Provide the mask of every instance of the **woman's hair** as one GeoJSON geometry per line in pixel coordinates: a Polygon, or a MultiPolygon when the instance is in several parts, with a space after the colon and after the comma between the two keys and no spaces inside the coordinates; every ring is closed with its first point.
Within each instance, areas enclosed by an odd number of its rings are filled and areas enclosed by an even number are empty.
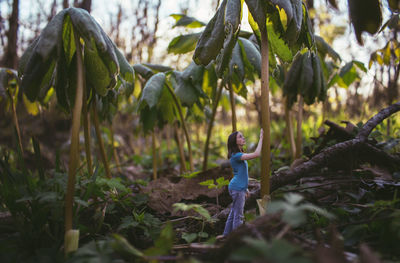
{"type": "Polygon", "coordinates": [[[230,159],[233,154],[237,152],[242,152],[237,144],[237,137],[238,131],[235,131],[229,135],[227,144],[228,148],[228,159],[230,159]]]}

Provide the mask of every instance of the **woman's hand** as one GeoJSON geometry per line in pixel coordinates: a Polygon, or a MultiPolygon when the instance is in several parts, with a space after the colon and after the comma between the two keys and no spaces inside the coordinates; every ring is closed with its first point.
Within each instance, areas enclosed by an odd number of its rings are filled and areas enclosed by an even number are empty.
{"type": "Polygon", "coordinates": [[[249,198],[250,194],[249,190],[247,188],[245,197],[246,199],[249,198]]]}
{"type": "Polygon", "coordinates": [[[263,134],[264,132],[262,128],[260,130],[260,141],[264,140],[263,139],[263,134]]]}

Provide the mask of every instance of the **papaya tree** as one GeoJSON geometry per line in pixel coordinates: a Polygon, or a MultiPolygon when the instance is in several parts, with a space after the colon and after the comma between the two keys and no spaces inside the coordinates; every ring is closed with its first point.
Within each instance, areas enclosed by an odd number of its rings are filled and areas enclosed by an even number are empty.
{"type": "MultiPolygon", "coordinates": [[[[79,162],[79,133],[82,111],[87,105],[88,99],[96,96],[103,97],[107,95],[108,91],[115,87],[120,73],[120,64],[127,64],[124,57],[118,54],[118,50],[100,26],[90,15],[87,11],[77,8],[69,8],[61,11],[50,21],[40,34],[27,49],[21,58],[18,71],[21,77],[21,88],[30,101],[41,101],[50,87],[54,87],[56,94],[58,105],[67,112],[72,114],[71,144],[70,145],[67,188],[65,202],[65,241],[64,248],[66,254],[77,247],[77,238],[76,231],[73,231],[73,202],[75,182],[75,178],[79,162]],[[71,236],[75,236],[75,244],[71,245],[71,236]]],[[[94,99],[93,108],[94,114],[96,114],[94,99]]],[[[120,76],[124,78],[125,74],[120,76]]]]}
{"type": "MultiPolygon", "coordinates": [[[[262,122],[261,126],[264,130],[264,134],[261,163],[261,196],[269,195],[270,157],[270,125],[269,102],[269,58],[275,55],[273,51],[269,47],[268,25],[271,25],[275,33],[290,44],[301,44],[310,40],[312,33],[308,16],[303,15],[307,8],[300,1],[280,0],[266,1],[244,0],[249,10],[249,22],[257,38],[261,51],[261,118],[262,122]],[[280,10],[285,11],[280,14],[280,10]],[[300,39],[304,41],[298,41],[300,39]]],[[[212,60],[216,60],[218,65],[226,65],[227,58],[229,58],[237,38],[237,35],[241,20],[242,6],[243,2],[240,0],[224,0],[219,7],[214,17],[210,20],[202,34],[197,44],[193,58],[197,64],[208,65],[212,60]]]]}
{"type": "MultiPolygon", "coordinates": [[[[212,101],[212,112],[208,126],[204,152],[203,167],[203,171],[207,169],[209,144],[215,116],[223,88],[226,84],[228,86],[232,115],[232,130],[237,131],[235,104],[235,93],[240,95],[246,99],[247,93],[246,82],[249,81],[255,82],[254,75],[261,76],[261,57],[258,45],[247,39],[253,35],[247,32],[239,31],[237,41],[232,43],[235,45],[231,52],[231,56],[225,56],[225,60],[220,60],[221,64],[211,63],[207,66],[208,69],[216,67],[216,71],[205,71],[203,89],[212,101]],[[216,86],[216,76],[221,78],[219,87],[217,91],[215,90],[216,86]]],[[[177,54],[183,54],[191,51],[195,48],[194,44],[198,41],[199,33],[194,34],[189,34],[176,37],[169,43],[168,51],[177,54]]],[[[194,24],[198,27],[205,25],[192,18],[188,18],[182,15],[175,18],[177,22],[176,25],[187,25],[180,20],[189,21],[193,21],[189,25],[194,24]]]]}
{"type": "MultiPolygon", "coordinates": [[[[146,83],[143,89],[140,97],[138,109],[140,113],[140,117],[145,132],[152,131],[156,125],[161,128],[168,123],[173,124],[177,118],[180,120],[186,139],[188,149],[190,170],[194,170],[193,162],[191,144],[183,109],[182,104],[185,103],[191,103],[193,99],[198,97],[190,92],[180,90],[182,85],[190,85],[190,79],[191,75],[189,73],[173,71],[169,68],[145,64],[143,65],[133,65],[137,72],[147,79],[146,83]]],[[[178,140],[178,147],[180,151],[181,159],[181,165],[183,165],[183,153],[178,140]]]]}
{"type": "Polygon", "coordinates": [[[145,134],[151,132],[152,138],[153,171],[153,180],[157,179],[157,156],[156,143],[155,128],[157,125],[161,128],[166,124],[164,123],[172,122],[173,116],[169,107],[168,103],[164,103],[170,99],[168,92],[161,94],[158,94],[163,87],[163,81],[165,81],[165,75],[162,75],[163,71],[168,71],[172,69],[168,67],[164,69],[159,68],[162,66],[157,65],[158,70],[156,69],[152,69],[150,64],[135,64],[133,67],[137,76],[143,79],[143,87],[141,92],[138,106],[138,110],[140,115],[140,120],[145,134]],[[160,100],[160,95],[164,98],[160,100]],[[157,76],[157,72],[161,74],[157,76]]]}

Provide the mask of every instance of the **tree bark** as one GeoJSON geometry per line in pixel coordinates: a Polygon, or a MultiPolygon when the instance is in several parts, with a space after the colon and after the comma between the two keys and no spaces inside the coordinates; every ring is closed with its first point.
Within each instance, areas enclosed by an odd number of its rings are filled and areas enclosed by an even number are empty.
{"type": "Polygon", "coordinates": [[[9,19],[9,28],[6,34],[7,36],[7,45],[3,59],[2,65],[5,67],[9,68],[16,69],[18,65],[17,44],[18,37],[19,19],[19,0],[14,0],[12,6],[12,11],[11,15],[9,19]]]}
{"type": "Polygon", "coordinates": [[[261,36],[261,57],[262,61],[261,82],[261,116],[262,124],[261,126],[264,130],[261,158],[261,198],[265,195],[269,195],[270,191],[270,124],[269,89],[269,55],[268,38],[268,34],[267,29],[264,22],[262,26],[260,26],[261,36]]]}
{"type": "Polygon", "coordinates": [[[204,155],[203,166],[202,170],[204,171],[207,170],[208,160],[209,143],[210,141],[212,129],[214,124],[215,116],[217,111],[218,105],[221,95],[224,84],[225,83],[221,82],[217,92],[213,107],[212,112],[211,118],[208,124],[207,135],[206,141],[205,144],[204,155]]]}
{"type": "Polygon", "coordinates": [[[303,113],[303,105],[304,100],[302,96],[300,94],[299,96],[298,108],[297,117],[297,126],[296,145],[296,153],[295,158],[297,159],[301,157],[302,155],[302,131],[303,113]]]}
{"type": "Polygon", "coordinates": [[[291,160],[292,162],[295,158],[296,154],[296,147],[294,138],[293,125],[291,113],[291,111],[288,106],[286,102],[287,99],[285,97],[284,100],[285,114],[286,128],[286,132],[288,143],[289,143],[291,160]]]}
{"type": "Polygon", "coordinates": [[[76,173],[79,163],[79,133],[81,117],[82,106],[83,98],[83,66],[82,51],[80,43],[78,34],[74,30],[74,35],[76,48],[77,60],[77,89],[75,98],[75,102],[73,110],[72,124],[71,133],[71,142],[69,156],[68,178],[66,195],[65,198],[65,232],[64,247],[66,255],[69,251],[67,246],[68,242],[68,238],[67,233],[72,230],[73,224],[73,205],[75,182],[76,173]]]}
{"type": "Polygon", "coordinates": [[[69,7],[69,5],[68,0],[63,0],[63,9],[65,9],[69,7]]]}
{"type": "Polygon", "coordinates": [[[231,80],[228,81],[229,90],[229,94],[231,107],[232,121],[232,132],[238,131],[237,130],[237,120],[236,113],[235,100],[235,96],[232,85],[231,80]]]}
{"type": "MultiPolygon", "coordinates": [[[[75,4],[75,6],[80,8],[84,9],[90,13],[91,12],[91,8],[92,0],[83,0],[79,3],[75,4]]],[[[77,2],[76,0],[75,2],[77,2]]]]}

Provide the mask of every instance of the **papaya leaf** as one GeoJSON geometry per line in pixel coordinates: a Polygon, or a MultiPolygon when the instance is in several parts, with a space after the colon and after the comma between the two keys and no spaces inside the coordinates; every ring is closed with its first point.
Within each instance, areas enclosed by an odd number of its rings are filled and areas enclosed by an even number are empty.
{"type": "Polygon", "coordinates": [[[264,3],[264,1],[254,0],[245,0],[245,2],[249,10],[249,16],[251,16],[252,23],[250,23],[251,27],[252,27],[253,31],[257,30],[255,26],[256,23],[257,27],[257,28],[261,26],[265,26],[266,22],[266,7],[264,3]]]}
{"type": "Polygon", "coordinates": [[[181,35],[174,38],[169,44],[167,49],[168,53],[180,54],[184,54],[193,51],[195,48],[198,40],[199,40],[201,33],[195,33],[191,34],[181,35]]]}
{"type": "Polygon", "coordinates": [[[147,80],[151,78],[154,74],[154,72],[148,67],[142,64],[137,64],[133,65],[133,67],[135,74],[141,75],[140,76],[147,80]]]}
{"type": "Polygon", "coordinates": [[[242,82],[244,81],[245,73],[245,68],[244,63],[241,52],[240,45],[236,42],[235,46],[232,51],[232,54],[229,65],[229,75],[232,80],[235,77],[232,75],[236,75],[237,82],[242,82]]]}
{"type": "Polygon", "coordinates": [[[218,54],[223,46],[225,33],[224,32],[225,28],[224,24],[225,8],[228,0],[224,0],[220,6],[214,17],[210,20],[205,29],[201,35],[199,40],[197,43],[193,58],[196,64],[200,65],[208,65],[211,61],[211,60],[215,59],[218,54]]]}
{"type": "Polygon", "coordinates": [[[165,82],[166,77],[164,73],[158,73],[154,75],[147,81],[145,86],[142,92],[141,98],[139,104],[143,101],[146,101],[147,105],[151,108],[150,109],[157,105],[160,99],[165,82]]]}
{"type": "Polygon", "coordinates": [[[252,41],[243,38],[239,38],[238,44],[240,46],[244,64],[245,64],[246,76],[246,78],[251,79],[250,75],[254,75],[255,72],[260,78],[261,76],[261,54],[260,52],[252,41]]]}
{"type": "Polygon", "coordinates": [[[124,90],[126,91],[125,94],[128,95],[132,94],[134,91],[134,72],[133,68],[128,62],[121,52],[115,45],[113,42],[112,44],[118,60],[118,63],[120,67],[120,73],[118,76],[118,86],[123,86],[124,90]]]}
{"type": "Polygon", "coordinates": [[[341,61],[341,57],[322,37],[315,35],[315,40],[318,52],[324,57],[327,55],[331,57],[333,60],[338,61],[338,60],[341,61]]]}
{"type": "Polygon", "coordinates": [[[157,109],[159,113],[159,117],[158,118],[159,122],[159,126],[161,127],[166,123],[173,123],[176,119],[176,115],[174,114],[175,110],[175,105],[171,94],[168,90],[167,88],[163,88],[161,96],[157,106],[157,109]]]}
{"type": "Polygon", "coordinates": [[[172,69],[172,68],[168,66],[164,66],[159,64],[143,63],[143,65],[144,65],[152,70],[156,73],[160,72],[164,72],[171,71],[172,69]]]}
{"type": "Polygon", "coordinates": [[[205,24],[192,17],[187,16],[183,14],[171,14],[170,16],[174,18],[176,22],[176,24],[172,27],[183,26],[181,27],[192,28],[197,28],[205,26],[205,24]]]}
{"type": "Polygon", "coordinates": [[[363,41],[361,35],[365,31],[371,34],[376,33],[379,29],[382,22],[382,18],[381,5],[379,0],[349,0],[348,2],[349,10],[349,14],[351,23],[355,31],[356,37],[359,44],[363,45],[363,41]]]}
{"type": "Polygon", "coordinates": [[[293,58],[292,52],[291,51],[289,47],[275,32],[273,27],[271,23],[270,22],[267,26],[268,34],[268,38],[270,46],[271,51],[279,57],[282,61],[287,62],[291,62],[293,58]]]}

